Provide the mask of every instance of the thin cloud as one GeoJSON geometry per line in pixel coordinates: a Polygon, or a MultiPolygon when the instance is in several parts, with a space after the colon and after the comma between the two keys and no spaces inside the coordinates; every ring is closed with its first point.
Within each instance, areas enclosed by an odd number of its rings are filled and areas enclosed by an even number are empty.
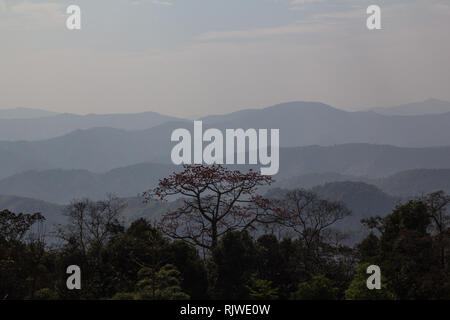
{"type": "Polygon", "coordinates": [[[197,36],[195,40],[204,41],[236,40],[251,39],[258,39],[270,37],[296,35],[301,34],[322,32],[327,30],[337,24],[349,23],[351,20],[365,18],[365,10],[357,10],[351,9],[346,11],[315,14],[311,15],[303,20],[290,24],[280,26],[272,27],[254,28],[238,30],[216,30],[205,32],[197,36]]]}
{"type": "Polygon", "coordinates": [[[0,24],[2,28],[13,27],[29,28],[52,27],[57,25],[61,25],[62,21],[64,21],[64,9],[62,3],[46,2],[34,3],[30,1],[23,1],[13,5],[11,4],[7,5],[5,0],[0,0],[0,11],[3,15],[0,24]]]}
{"type": "Polygon", "coordinates": [[[292,0],[291,4],[295,5],[302,4],[315,3],[319,2],[323,2],[325,0],[292,0]]]}
{"type": "Polygon", "coordinates": [[[324,2],[326,0],[292,0],[290,3],[289,11],[290,10],[299,11],[304,9],[304,6],[309,4],[318,3],[324,2]]]}
{"type": "Polygon", "coordinates": [[[10,6],[10,10],[12,13],[19,14],[24,14],[47,13],[52,14],[56,13],[60,13],[60,8],[61,10],[62,6],[63,5],[51,2],[33,3],[29,1],[25,1],[12,6],[10,6]]]}
{"type": "Polygon", "coordinates": [[[5,12],[6,12],[7,8],[6,4],[6,0],[0,0],[0,13],[5,12]]]}
{"type": "Polygon", "coordinates": [[[157,0],[153,0],[152,3],[156,5],[165,6],[172,6],[173,4],[172,2],[166,1],[157,0]]]}
{"type": "Polygon", "coordinates": [[[201,34],[196,37],[197,40],[202,41],[230,40],[254,39],[261,38],[288,35],[317,32],[321,30],[321,26],[298,22],[298,23],[281,26],[273,27],[238,30],[212,31],[206,32],[201,34]]]}

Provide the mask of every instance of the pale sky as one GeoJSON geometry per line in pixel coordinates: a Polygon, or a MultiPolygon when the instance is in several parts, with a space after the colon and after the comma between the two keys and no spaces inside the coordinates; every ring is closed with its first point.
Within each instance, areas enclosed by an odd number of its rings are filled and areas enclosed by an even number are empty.
{"type": "Polygon", "coordinates": [[[431,98],[450,100],[450,0],[164,0],[0,0],[0,109],[20,107],[40,108],[60,112],[83,113],[115,113],[153,111],[178,116],[197,116],[216,113],[226,113],[245,108],[257,108],[294,100],[318,101],[349,110],[406,103],[431,98]],[[71,4],[80,5],[82,12],[82,31],[70,31],[65,28],[66,8],[71,4]],[[382,30],[369,31],[366,27],[366,9],[373,3],[382,8],[382,30]]]}

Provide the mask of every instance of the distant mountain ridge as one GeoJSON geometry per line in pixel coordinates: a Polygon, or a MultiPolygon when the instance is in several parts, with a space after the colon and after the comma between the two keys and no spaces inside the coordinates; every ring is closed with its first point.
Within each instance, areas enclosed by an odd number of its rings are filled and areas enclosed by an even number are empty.
{"type": "MultiPolygon", "coordinates": [[[[445,146],[450,143],[450,114],[419,116],[384,116],[371,112],[346,112],[321,103],[305,102],[290,102],[262,109],[246,110],[227,115],[206,117],[203,121],[204,131],[208,128],[217,128],[223,130],[230,128],[275,128],[280,130],[280,146],[286,149],[281,157],[281,172],[290,159],[297,151],[287,148],[302,147],[301,154],[308,152],[319,155],[321,147],[329,147],[334,153],[325,156],[337,156],[341,163],[347,154],[340,154],[340,150],[352,151],[358,158],[365,158],[364,163],[359,169],[354,166],[349,171],[344,168],[333,169],[334,165],[330,163],[331,171],[339,173],[361,175],[367,174],[384,175],[407,169],[426,168],[446,168],[450,162],[445,154],[446,164],[436,158],[436,152],[445,152],[449,148],[435,149],[429,148],[430,155],[412,149],[445,146]],[[371,144],[400,146],[412,148],[406,153],[416,158],[402,158],[406,165],[399,163],[394,156],[384,155],[384,164],[388,170],[351,146],[362,145],[358,148],[362,150],[364,144],[371,144]],[[348,145],[333,149],[334,145],[348,145]],[[371,167],[381,172],[373,173],[371,167]],[[426,159],[434,158],[431,162],[426,159]]],[[[169,163],[171,149],[176,144],[169,140],[174,129],[181,128],[192,130],[194,122],[185,120],[169,121],[163,123],[144,130],[129,130],[106,127],[99,127],[73,131],[68,134],[51,139],[35,141],[0,141],[0,179],[12,175],[28,170],[63,169],[82,169],[94,172],[105,172],[112,169],[144,162],[154,162],[169,163]]],[[[380,158],[380,152],[392,151],[397,155],[396,147],[378,147],[365,149],[375,156],[380,158]]],[[[29,130],[29,134],[33,136],[33,127],[23,124],[14,129],[21,131],[29,130]]],[[[295,173],[315,172],[313,163],[303,163],[310,169],[295,173]]],[[[141,125],[150,125],[143,115],[139,120],[141,125]]],[[[327,159],[318,158],[318,163],[326,163],[327,159]]],[[[7,120],[0,120],[0,132],[2,129],[2,122],[7,120]]],[[[124,128],[127,122],[119,121],[124,128]]],[[[300,164],[289,164],[296,167],[300,164]]]]}
{"type": "Polygon", "coordinates": [[[147,112],[131,114],[91,114],[85,115],[67,114],[50,114],[45,116],[30,118],[11,118],[5,119],[1,117],[2,112],[0,109],[0,140],[7,141],[21,141],[19,140],[33,141],[49,139],[65,135],[77,130],[82,130],[100,127],[106,127],[131,131],[148,129],[170,121],[176,121],[181,119],[152,112],[147,112]]]}
{"type": "MultiPolygon", "coordinates": [[[[367,218],[375,216],[385,216],[391,212],[401,201],[400,199],[387,194],[375,186],[362,182],[343,181],[341,182],[332,182],[310,188],[304,188],[312,191],[320,198],[330,201],[342,203],[351,211],[351,215],[344,218],[333,225],[333,228],[345,233],[349,237],[344,241],[351,245],[359,242],[368,234],[368,230],[362,225],[361,220],[367,218]]],[[[280,199],[289,190],[295,189],[298,187],[288,188],[279,188],[275,187],[267,192],[266,196],[280,199]]]]}
{"type": "Polygon", "coordinates": [[[310,189],[320,197],[327,200],[340,202],[344,204],[347,208],[351,210],[352,214],[334,225],[335,228],[346,233],[349,238],[347,241],[351,244],[358,243],[368,234],[368,230],[363,227],[361,220],[371,217],[378,216],[383,217],[391,213],[395,206],[401,202],[400,199],[387,194],[375,186],[360,182],[332,182],[310,189]]]}
{"type": "Polygon", "coordinates": [[[58,114],[59,113],[40,109],[29,108],[19,107],[21,108],[4,109],[0,109],[0,119],[36,119],[40,118],[53,116],[58,114]]]}
{"type": "Polygon", "coordinates": [[[105,172],[117,168],[144,162],[155,162],[154,159],[158,159],[169,164],[171,146],[170,139],[171,133],[174,129],[185,126],[189,122],[169,122],[169,123],[145,130],[135,131],[128,131],[110,128],[94,128],[86,130],[77,130],[67,135],[47,140],[27,142],[26,141],[14,142],[6,141],[0,142],[0,179],[9,176],[28,170],[64,169],[75,169],[88,170],[94,172],[105,172]],[[18,165],[14,167],[14,160],[18,160],[18,165]]]}
{"type": "MultiPolygon", "coordinates": [[[[439,114],[431,114],[415,116],[404,116],[382,115],[372,111],[362,111],[350,112],[338,109],[319,102],[304,102],[299,101],[284,103],[261,109],[249,109],[223,115],[213,115],[202,118],[205,129],[213,127],[218,129],[241,128],[268,128],[281,129],[280,146],[285,147],[316,145],[328,146],[337,144],[360,143],[385,144],[408,147],[424,147],[448,145],[450,140],[450,112],[439,114]]],[[[31,141],[50,139],[56,137],[61,137],[77,130],[87,130],[101,127],[126,130],[132,135],[149,128],[170,126],[170,122],[182,122],[186,120],[150,112],[137,114],[88,115],[84,116],[65,114],[37,119],[0,119],[0,141],[26,140],[31,141]]],[[[187,129],[191,127],[188,122],[187,129]]],[[[170,136],[165,139],[170,140],[170,136]]]]}
{"type": "Polygon", "coordinates": [[[450,112],[450,102],[436,99],[428,99],[428,100],[401,105],[388,107],[382,107],[372,108],[371,110],[379,114],[384,115],[394,115],[411,116],[415,116],[435,114],[441,114],[450,112]]]}
{"type": "MultiPolygon", "coordinates": [[[[170,155],[174,143],[169,142],[171,133],[174,129],[188,126],[191,122],[170,122],[170,123],[143,131],[127,132],[122,130],[106,128],[99,128],[75,132],[69,135],[44,141],[30,142],[0,142],[0,179],[26,171],[33,170],[65,169],[87,170],[93,172],[105,172],[117,168],[147,162],[171,164],[170,155]]],[[[397,172],[412,169],[442,169],[450,167],[450,147],[414,148],[406,148],[384,145],[360,144],[344,144],[333,146],[313,146],[286,148],[280,148],[280,178],[289,177],[306,173],[333,172],[349,175],[366,176],[374,178],[386,176],[397,172]]],[[[243,170],[247,166],[238,166],[243,170]]]]}
{"type": "Polygon", "coordinates": [[[371,179],[366,177],[346,175],[331,172],[325,173],[319,173],[307,174],[293,177],[276,182],[274,186],[287,189],[300,188],[308,189],[323,185],[330,183],[343,182],[361,182],[375,186],[387,194],[397,197],[406,198],[419,196],[441,190],[450,194],[450,169],[413,169],[411,170],[401,171],[385,177],[375,179],[371,179]]]}
{"type": "MultiPolygon", "coordinates": [[[[15,213],[33,214],[39,212],[45,217],[44,226],[44,230],[50,238],[54,241],[54,232],[58,226],[66,224],[68,221],[65,211],[68,204],[57,204],[29,198],[5,195],[0,195],[0,211],[4,210],[8,210],[15,213]]],[[[141,197],[120,198],[126,205],[121,219],[126,225],[139,218],[151,220],[157,219],[169,209],[173,209],[180,204],[176,201],[168,202],[157,201],[147,202],[141,197]]]]}
{"type": "Polygon", "coordinates": [[[450,147],[414,148],[405,148],[386,145],[360,144],[344,144],[333,146],[314,146],[291,148],[284,148],[280,149],[280,172],[278,176],[281,179],[303,174],[334,172],[342,175],[359,176],[365,177],[373,179],[384,177],[402,171],[413,169],[446,169],[450,168],[450,147]]]}
{"type": "MultiPolygon", "coordinates": [[[[294,149],[297,153],[292,154],[288,162],[282,162],[282,169],[279,174],[273,177],[276,181],[273,186],[287,189],[300,188],[308,189],[329,183],[346,182],[364,183],[378,187],[387,194],[397,197],[410,197],[439,190],[443,190],[450,193],[450,169],[410,169],[415,164],[406,162],[410,157],[409,152],[393,152],[380,146],[357,146],[322,147],[319,151],[309,148],[302,148],[294,149]],[[366,152],[368,157],[358,158],[357,154],[369,149],[382,148],[377,157],[374,152],[366,152]],[[321,162],[327,159],[335,159],[334,163],[321,162]],[[350,160],[342,156],[349,155],[350,160]],[[390,167],[384,165],[393,162],[390,167]],[[399,162],[394,161],[397,157],[399,162]]],[[[160,179],[165,177],[173,172],[182,170],[181,166],[152,163],[142,163],[137,165],[119,168],[103,173],[95,173],[85,170],[70,170],[54,169],[38,171],[27,171],[0,180],[0,194],[22,196],[62,204],[69,203],[72,199],[88,197],[96,200],[103,199],[109,192],[121,197],[130,197],[135,196],[156,185],[160,179]]],[[[441,165],[445,166],[445,153],[438,152],[428,160],[431,167],[438,165],[433,157],[443,160],[441,165]]],[[[282,149],[282,154],[293,151],[289,149],[282,149]]],[[[450,159],[450,150],[447,150],[447,159],[450,159]]],[[[247,167],[238,169],[244,171],[251,167],[247,167]]],[[[426,165],[426,160],[419,165],[426,165]]],[[[429,153],[426,148],[423,153],[429,153]]]]}
{"type": "Polygon", "coordinates": [[[402,171],[385,178],[375,180],[373,183],[383,190],[385,192],[397,196],[404,197],[419,196],[433,192],[442,190],[448,194],[450,194],[450,169],[418,169],[414,170],[402,171]]]}
{"type": "Polygon", "coordinates": [[[46,218],[49,225],[55,224],[62,223],[67,220],[63,217],[63,213],[64,206],[51,203],[36,199],[7,195],[0,195],[0,211],[4,210],[8,210],[12,212],[17,213],[31,214],[39,212],[46,218]]]}
{"type": "MultiPolygon", "coordinates": [[[[311,189],[322,197],[335,201],[342,201],[354,212],[354,216],[341,224],[340,229],[356,231],[356,239],[363,234],[359,220],[365,217],[390,212],[400,200],[439,190],[450,192],[450,112],[438,114],[440,104],[434,109],[436,114],[416,115],[385,115],[370,111],[346,112],[318,102],[289,102],[261,109],[244,110],[224,115],[213,115],[202,118],[203,129],[216,128],[223,130],[230,128],[280,129],[280,171],[274,178],[277,182],[271,187],[284,189],[301,188],[311,189]]],[[[170,154],[175,142],[170,141],[171,133],[178,128],[192,129],[194,122],[152,113],[121,115],[85,115],[58,114],[34,118],[2,119],[0,111],[0,195],[0,208],[29,213],[42,210],[51,222],[63,222],[62,210],[72,199],[88,197],[94,200],[104,199],[109,192],[128,200],[129,206],[126,210],[127,219],[134,217],[156,218],[168,208],[166,204],[158,203],[146,204],[136,195],[156,185],[158,180],[183,167],[171,164],[170,154]],[[18,136],[31,141],[14,141],[18,136]]],[[[390,112],[421,111],[423,106],[417,104],[412,107],[393,107],[390,112]]],[[[238,165],[231,168],[244,171],[250,168],[258,170],[260,165],[238,165]]]]}
{"type": "Polygon", "coordinates": [[[443,146],[448,145],[450,141],[450,113],[435,115],[411,116],[391,116],[381,115],[371,111],[362,111],[350,112],[338,109],[319,102],[288,102],[261,109],[243,110],[229,114],[211,116],[203,118],[205,127],[213,127],[221,129],[232,128],[276,128],[280,130],[280,146],[285,147],[316,145],[327,146],[351,143],[359,143],[382,144],[409,147],[420,147],[443,146]]]}
{"type": "Polygon", "coordinates": [[[65,170],[57,169],[42,171],[29,171],[22,173],[0,180],[0,194],[9,195],[13,195],[43,200],[49,202],[60,204],[68,204],[72,199],[90,198],[94,200],[104,199],[108,194],[112,194],[122,197],[129,197],[136,196],[157,184],[160,179],[165,177],[177,169],[174,167],[160,164],[144,163],[123,168],[118,168],[102,174],[93,173],[86,170],[65,170]]]}

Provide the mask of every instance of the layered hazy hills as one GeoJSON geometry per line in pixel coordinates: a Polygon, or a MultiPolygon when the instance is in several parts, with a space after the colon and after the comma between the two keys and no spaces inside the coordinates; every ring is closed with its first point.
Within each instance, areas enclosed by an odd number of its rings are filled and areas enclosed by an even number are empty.
{"type": "Polygon", "coordinates": [[[332,182],[312,188],[312,191],[319,195],[323,199],[340,202],[346,205],[347,208],[351,210],[352,214],[344,219],[336,223],[334,227],[346,233],[349,238],[347,240],[349,244],[353,244],[359,242],[367,235],[368,231],[362,225],[361,220],[367,218],[377,216],[385,216],[391,212],[400,201],[400,199],[387,194],[376,187],[362,182],[350,182],[332,182]]]}
{"type": "Polygon", "coordinates": [[[180,119],[153,112],[148,112],[132,114],[104,114],[100,115],[96,114],[81,115],[71,114],[46,114],[46,111],[30,109],[12,109],[10,110],[0,110],[0,140],[13,141],[18,141],[23,140],[32,141],[48,139],[68,134],[76,130],[104,127],[127,130],[144,130],[171,121],[176,121],[180,119]]]}
{"type": "MultiPolygon", "coordinates": [[[[317,194],[320,198],[328,200],[342,203],[351,211],[351,215],[337,222],[333,227],[346,233],[348,237],[346,242],[352,244],[360,242],[368,232],[362,225],[361,220],[369,217],[378,216],[385,216],[390,213],[401,200],[385,193],[377,187],[363,182],[341,181],[343,182],[331,182],[316,186],[312,188],[307,188],[317,194]]],[[[278,198],[283,196],[290,188],[275,188],[266,194],[266,196],[278,198]]]]}
{"type": "Polygon", "coordinates": [[[39,109],[29,108],[25,108],[21,108],[5,109],[1,109],[0,112],[0,119],[35,119],[53,116],[58,114],[59,113],[39,109]]]}
{"type": "MultiPolygon", "coordinates": [[[[8,210],[17,213],[25,213],[30,214],[38,212],[42,214],[46,219],[45,224],[45,230],[50,236],[57,226],[58,225],[63,225],[68,222],[65,213],[66,209],[66,205],[56,204],[30,198],[5,195],[0,195],[0,206],[1,210],[8,210]]],[[[128,198],[120,198],[125,204],[124,210],[122,213],[122,220],[126,223],[130,223],[135,220],[142,217],[151,220],[157,219],[163,214],[169,210],[173,210],[180,205],[178,201],[167,202],[157,201],[145,202],[143,197],[130,197],[128,198]]]]}
{"type": "Polygon", "coordinates": [[[376,180],[371,182],[386,192],[390,194],[403,197],[418,196],[432,192],[442,190],[449,194],[450,194],[450,169],[420,169],[416,170],[411,170],[400,172],[385,178],[376,180]]]}
{"type": "MultiPolygon", "coordinates": [[[[231,128],[280,128],[280,173],[274,178],[288,186],[300,186],[308,188],[334,181],[364,182],[377,186],[391,195],[406,196],[439,188],[448,190],[448,171],[439,169],[450,169],[450,134],[450,113],[407,116],[380,115],[372,111],[360,112],[346,112],[321,103],[309,102],[290,102],[262,109],[245,110],[225,115],[216,115],[203,118],[204,129],[211,127],[222,129],[231,128]]],[[[193,129],[192,121],[180,120],[154,113],[79,116],[67,114],[34,114],[38,118],[18,119],[3,119],[0,112],[0,147],[0,194],[4,194],[35,198],[57,203],[67,203],[70,199],[88,196],[95,199],[104,197],[107,192],[126,197],[133,196],[151,186],[174,169],[170,161],[170,151],[174,144],[170,140],[172,130],[179,128],[193,129]],[[31,140],[39,139],[39,136],[56,134],[58,130],[72,131],[53,138],[34,141],[8,141],[4,134],[12,134],[12,130],[28,134],[31,140]]],[[[441,106],[439,110],[444,111],[443,102],[433,100],[402,108],[425,109],[424,104],[441,106]]]]}
{"type": "MultiPolygon", "coordinates": [[[[382,115],[372,111],[347,112],[318,102],[289,102],[261,109],[244,110],[224,115],[209,116],[202,119],[205,127],[213,127],[221,129],[230,128],[275,128],[280,129],[282,147],[304,146],[311,145],[330,145],[348,143],[363,143],[384,144],[413,147],[423,147],[447,145],[450,140],[450,112],[440,114],[410,115],[382,115]]],[[[151,128],[158,127],[157,131],[164,131],[163,127],[170,127],[172,122],[183,120],[151,112],[136,114],[90,115],[57,114],[53,116],[34,119],[0,119],[0,140],[7,141],[25,140],[30,141],[49,139],[66,135],[66,139],[71,139],[70,133],[76,130],[83,130],[101,127],[126,130],[131,137],[141,134],[151,128]]],[[[97,135],[97,130],[91,131],[87,130],[86,135],[97,135]]],[[[183,127],[192,128],[192,122],[188,122],[183,127]]],[[[159,140],[169,141],[170,135],[165,139],[160,135],[159,140]]]]}
{"type": "Polygon", "coordinates": [[[313,146],[293,148],[284,148],[280,150],[280,169],[279,178],[283,179],[297,175],[311,173],[321,173],[332,172],[345,175],[364,176],[370,178],[378,178],[393,174],[397,172],[412,169],[428,168],[433,169],[445,169],[450,168],[450,147],[420,148],[404,148],[385,145],[357,144],[345,144],[333,146],[313,146]]]}
{"type": "Polygon", "coordinates": [[[0,180],[0,194],[34,198],[60,204],[67,204],[73,199],[90,198],[94,200],[104,199],[108,194],[112,194],[122,197],[130,197],[138,195],[150,188],[155,186],[157,182],[177,169],[173,166],[159,164],[145,163],[127,167],[115,169],[108,172],[99,174],[84,170],[67,170],[55,169],[43,171],[28,171],[0,180]]]}
{"type": "MultiPolygon", "coordinates": [[[[137,163],[152,162],[171,164],[170,159],[171,146],[163,137],[170,137],[171,129],[166,126],[141,132],[136,132],[132,135],[126,132],[115,129],[99,129],[76,132],[70,135],[70,139],[63,137],[41,142],[0,143],[0,179],[30,170],[62,169],[69,170],[86,170],[97,173],[106,172],[115,168],[131,166],[137,163]]],[[[373,177],[383,177],[401,171],[412,169],[443,169],[450,168],[450,147],[420,148],[405,148],[381,145],[359,144],[346,144],[334,146],[312,146],[280,149],[280,170],[278,178],[284,178],[307,173],[333,172],[341,174],[373,177]]],[[[180,125],[173,123],[174,128],[180,125]]],[[[242,166],[242,171],[247,167],[242,166]]]]}
{"type": "Polygon", "coordinates": [[[441,190],[450,193],[450,169],[413,169],[399,172],[382,178],[372,179],[366,177],[354,176],[328,172],[329,173],[313,173],[296,176],[276,182],[274,186],[289,189],[301,188],[308,189],[317,186],[337,182],[361,182],[375,186],[387,194],[397,197],[404,198],[410,198],[441,190]]]}
{"type": "Polygon", "coordinates": [[[6,195],[0,195],[0,210],[8,210],[12,212],[18,213],[22,213],[31,214],[39,212],[47,219],[48,225],[63,223],[65,220],[63,213],[64,206],[51,203],[40,200],[22,197],[6,195]]]}
{"type": "Polygon", "coordinates": [[[371,110],[377,113],[384,115],[396,115],[411,116],[418,115],[437,114],[441,114],[450,112],[450,102],[440,100],[436,99],[428,99],[428,100],[401,105],[388,107],[382,107],[372,108],[371,110]]]}
{"type": "MultiPolygon", "coordinates": [[[[450,141],[450,114],[415,116],[385,116],[370,112],[345,112],[320,103],[300,102],[293,102],[256,110],[246,110],[222,116],[212,116],[204,118],[204,128],[215,127],[220,129],[233,128],[280,128],[280,145],[286,149],[281,151],[281,171],[290,175],[293,167],[295,173],[319,172],[314,167],[330,166],[332,172],[357,175],[384,175],[407,169],[426,168],[446,168],[450,167],[449,148],[427,148],[448,145],[450,141]],[[384,146],[373,147],[366,143],[394,145],[410,148],[400,148],[384,146]],[[322,147],[304,147],[318,144],[322,147]],[[334,147],[343,144],[347,145],[334,147]]],[[[105,172],[112,169],[144,162],[157,162],[168,163],[170,159],[170,151],[174,144],[170,142],[171,132],[177,128],[193,129],[192,121],[175,121],[171,120],[144,130],[130,130],[107,127],[98,127],[74,131],[68,134],[54,138],[36,141],[0,141],[0,179],[28,170],[61,169],[78,169],[96,172],[105,172]]],[[[138,118],[142,126],[150,126],[162,120],[152,114],[153,122],[145,120],[145,116],[129,115],[138,118]]],[[[31,124],[16,126],[16,130],[26,130],[32,136],[34,121],[42,121],[43,119],[28,120],[31,124]]],[[[117,126],[127,127],[126,115],[115,115],[111,116],[118,121],[117,126]]],[[[21,120],[0,120],[0,132],[3,128],[1,121],[8,123],[21,120]]],[[[133,119],[130,123],[134,129],[140,128],[133,119]]],[[[104,120],[110,116],[98,116],[104,120]]],[[[5,137],[2,132],[0,139],[5,137]]]]}
{"type": "Polygon", "coordinates": [[[450,113],[435,115],[409,116],[387,116],[378,114],[372,111],[366,111],[350,112],[337,109],[321,103],[311,102],[288,102],[263,109],[245,110],[221,116],[211,116],[203,118],[205,125],[221,129],[228,128],[280,128],[280,143],[282,147],[317,145],[325,146],[348,143],[361,143],[384,144],[409,147],[424,147],[448,145],[450,140],[450,113]]]}
{"type": "Polygon", "coordinates": [[[28,170],[37,170],[57,168],[62,169],[82,169],[97,172],[105,172],[119,167],[128,166],[157,159],[162,159],[167,163],[170,159],[170,151],[171,147],[170,138],[172,131],[177,128],[185,126],[190,122],[171,122],[145,130],[133,131],[126,131],[121,129],[105,128],[94,128],[86,130],[77,130],[69,134],[60,137],[39,141],[24,141],[16,142],[6,141],[0,142],[0,178],[2,178],[28,170]],[[19,162],[17,167],[13,166],[15,161],[19,162]]]}
{"type": "Polygon", "coordinates": [[[358,218],[365,218],[378,215],[384,216],[384,215],[388,214],[399,200],[398,198],[389,195],[375,186],[362,182],[357,182],[344,181],[340,182],[332,182],[314,187],[311,190],[318,194],[322,198],[334,201],[344,202],[353,213],[358,212],[358,218]]]}
{"type": "MultiPolygon", "coordinates": [[[[352,161],[351,156],[345,161],[334,156],[332,149],[350,147],[346,145],[337,147],[324,147],[323,153],[315,154],[310,152],[309,148],[304,148],[304,153],[295,154],[297,161],[289,157],[289,163],[282,164],[282,171],[274,177],[276,181],[274,186],[288,189],[301,188],[307,189],[332,182],[363,182],[377,187],[388,194],[399,197],[409,197],[440,190],[450,192],[450,169],[417,169],[405,171],[417,163],[406,161],[411,158],[406,154],[398,155],[404,162],[400,160],[391,167],[387,168],[376,163],[383,164],[391,153],[386,151],[378,158],[369,157],[352,161]],[[338,161],[323,162],[323,158],[334,159],[338,161]],[[357,171],[365,173],[361,175],[356,175],[357,171]]],[[[88,197],[96,200],[103,199],[109,192],[121,197],[135,196],[152,187],[162,178],[175,171],[183,170],[180,167],[155,163],[143,163],[116,169],[103,173],[95,173],[85,170],[70,170],[54,169],[38,171],[27,171],[0,180],[0,194],[11,195],[34,198],[61,204],[67,203],[74,198],[81,198],[88,197]]],[[[430,160],[428,165],[432,167],[437,163],[430,160]]],[[[354,145],[355,154],[358,150],[359,145],[354,145]]],[[[444,166],[449,164],[449,161],[440,163],[444,166]]],[[[422,162],[421,167],[427,166],[427,162],[422,162]]],[[[435,159],[441,159],[439,152],[435,159]]],[[[368,146],[372,148],[378,148],[381,146],[368,146]]],[[[422,153],[427,153],[426,148],[422,153]]]]}

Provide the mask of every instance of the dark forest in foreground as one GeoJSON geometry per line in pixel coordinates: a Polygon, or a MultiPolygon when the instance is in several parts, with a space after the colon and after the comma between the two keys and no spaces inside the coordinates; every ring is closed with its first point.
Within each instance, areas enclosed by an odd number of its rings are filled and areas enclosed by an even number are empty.
{"type": "Polygon", "coordinates": [[[50,245],[45,241],[46,236],[41,227],[44,219],[41,214],[26,214],[3,211],[0,215],[0,299],[290,299],[450,299],[450,272],[449,262],[450,240],[450,216],[446,210],[450,203],[450,197],[443,192],[437,192],[403,202],[386,216],[365,219],[363,223],[370,231],[363,241],[352,247],[344,245],[346,236],[334,227],[351,212],[344,204],[322,199],[315,192],[298,189],[260,196],[256,190],[272,183],[271,178],[252,171],[245,173],[229,170],[219,166],[186,166],[183,172],[175,173],[160,181],[158,186],[144,194],[148,202],[182,196],[178,209],[166,213],[157,221],[148,221],[141,218],[126,226],[121,219],[124,206],[121,200],[113,197],[100,201],[81,200],[72,202],[66,209],[68,224],[59,227],[55,235],[59,241],[50,245]],[[70,264],[81,267],[82,290],[68,290],[66,269],[70,264]],[[379,265],[382,276],[382,289],[368,290],[366,268],[370,265],[379,265]]]}

